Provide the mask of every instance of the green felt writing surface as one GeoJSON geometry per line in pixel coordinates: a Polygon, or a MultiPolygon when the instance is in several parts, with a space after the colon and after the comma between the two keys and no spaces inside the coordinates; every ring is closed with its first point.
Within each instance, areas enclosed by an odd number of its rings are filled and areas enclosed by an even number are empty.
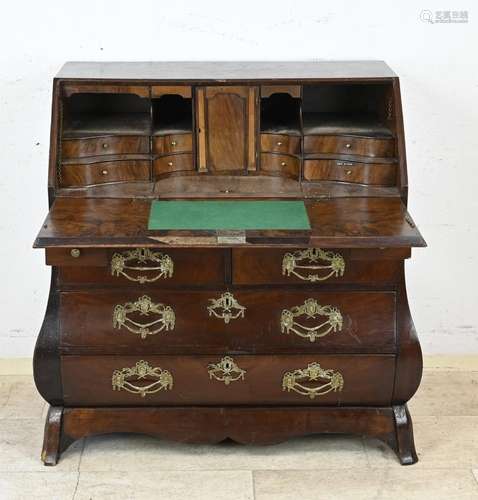
{"type": "Polygon", "coordinates": [[[206,200],[182,201],[178,200],[172,201],[158,201],[154,200],[151,205],[148,227],[149,230],[310,230],[310,225],[306,209],[303,201],[226,201],[206,200]]]}

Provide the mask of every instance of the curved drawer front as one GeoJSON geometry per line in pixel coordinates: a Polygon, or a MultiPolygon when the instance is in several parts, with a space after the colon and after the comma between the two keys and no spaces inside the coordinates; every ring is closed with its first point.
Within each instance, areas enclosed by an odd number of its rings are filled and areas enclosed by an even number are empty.
{"type": "Polygon", "coordinates": [[[236,290],[229,292],[219,290],[183,291],[147,289],[140,293],[133,289],[120,291],[62,292],[60,298],[61,345],[65,352],[81,348],[86,351],[109,352],[190,353],[234,351],[239,352],[349,352],[395,352],[395,292],[322,292],[287,290],[236,290]]]}
{"type": "Polygon", "coordinates": [[[401,264],[400,260],[387,260],[376,253],[364,260],[358,259],[346,249],[339,249],[302,248],[298,249],[233,249],[233,283],[242,285],[265,284],[289,284],[319,287],[323,284],[392,284],[398,280],[401,264]]]}
{"type": "Polygon", "coordinates": [[[150,162],[146,160],[123,160],[119,161],[104,161],[87,164],[63,164],[61,168],[61,185],[64,187],[78,187],[94,185],[106,183],[128,181],[145,181],[149,180],[150,174],[150,162]]]}
{"type": "Polygon", "coordinates": [[[392,186],[396,184],[396,164],[390,163],[364,163],[339,160],[304,160],[304,179],[310,181],[338,181],[371,185],[392,186]]]}
{"type": "Polygon", "coordinates": [[[225,277],[225,252],[221,249],[158,249],[144,248],[122,249],[74,248],[53,248],[46,251],[48,265],[59,266],[59,277],[61,286],[84,285],[119,286],[134,286],[140,294],[142,289],[148,286],[161,287],[167,287],[187,284],[191,286],[198,285],[220,285],[224,283],[225,277]]]}
{"type": "Polygon", "coordinates": [[[186,133],[184,134],[175,134],[160,136],[153,136],[153,153],[161,155],[182,152],[192,152],[192,133],[186,133]]]}
{"type": "Polygon", "coordinates": [[[62,147],[61,154],[64,159],[71,159],[107,155],[130,154],[149,154],[149,136],[113,136],[104,136],[91,138],[69,139],[62,140],[62,147]]]}
{"type": "Polygon", "coordinates": [[[174,172],[186,171],[190,171],[194,170],[194,165],[193,161],[192,154],[185,154],[181,153],[183,154],[178,154],[163,156],[154,160],[153,163],[153,177],[157,177],[166,174],[174,172]]]}
{"type": "Polygon", "coordinates": [[[62,356],[62,378],[65,405],[178,405],[272,404],[295,405],[341,405],[374,406],[390,404],[394,375],[394,356],[385,355],[337,356],[326,355],[306,356],[228,356],[224,354],[215,356],[148,356],[144,357],[126,356],[62,356]]]}
{"type": "Polygon", "coordinates": [[[301,140],[300,136],[296,136],[279,134],[269,134],[261,133],[261,150],[264,152],[269,152],[296,155],[300,154],[300,144],[301,140]]]}
{"type": "Polygon", "coordinates": [[[395,142],[393,138],[371,138],[351,136],[323,135],[312,135],[304,137],[304,154],[319,153],[327,154],[331,153],[357,155],[375,157],[394,157],[395,142]]]}
{"type": "Polygon", "coordinates": [[[261,171],[267,173],[286,176],[295,178],[299,178],[300,168],[300,160],[295,157],[281,154],[261,153],[261,171]]]}

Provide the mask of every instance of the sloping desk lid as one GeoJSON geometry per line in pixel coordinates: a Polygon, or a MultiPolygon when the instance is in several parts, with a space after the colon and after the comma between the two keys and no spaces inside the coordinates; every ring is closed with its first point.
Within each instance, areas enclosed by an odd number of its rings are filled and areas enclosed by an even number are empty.
{"type": "Polygon", "coordinates": [[[311,227],[311,231],[276,231],[244,230],[244,239],[221,239],[220,231],[148,231],[151,200],[143,199],[115,199],[59,197],[54,203],[33,245],[38,248],[82,246],[128,246],[197,245],[207,246],[237,244],[305,244],[327,248],[367,247],[371,248],[386,247],[418,247],[427,245],[423,239],[400,199],[396,198],[339,198],[316,201],[304,200],[311,227]]]}

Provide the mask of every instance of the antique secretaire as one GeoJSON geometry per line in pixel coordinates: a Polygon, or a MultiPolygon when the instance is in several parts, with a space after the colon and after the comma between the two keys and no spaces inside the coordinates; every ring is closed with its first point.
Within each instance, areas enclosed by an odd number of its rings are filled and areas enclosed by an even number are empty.
{"type": "Polygon", "coordinates": [[[38,390],[49,404],[42,456],[45,465],[55,465],[61,452],[80,437],[113,432],[143,433],[186,442],[218,442],[229,438],[241,443],[267,444],[310,433],[357,433],[382,439],[394,449],[403,465],[417,461],[407,403],[420,383],[423,360],[407,302],[403,262],[411,256],[411,248],[426,245],[407,210],[407,173],[399,79],[384,62],[241,63],[67,63],[54,81],[48,192],[51,209],[35,241],[35,248],[44,248],[52,276],[48,305],[34,354],[34,375],[38,390]]]}

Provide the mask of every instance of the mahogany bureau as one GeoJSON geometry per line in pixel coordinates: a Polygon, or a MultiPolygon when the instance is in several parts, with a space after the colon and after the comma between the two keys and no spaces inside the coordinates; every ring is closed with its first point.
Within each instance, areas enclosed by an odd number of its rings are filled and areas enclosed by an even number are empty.
{"type": "MultiPolygon", "coordinates": [[[[411,420],[406,404],[418,388],[422,370],[421,352],[407,302],[404,265],[413,247],[426,246],[407,210],[407,174],[399,79],[382,61],[352,62],[242,63],[67,63],[54,80],[48,191],[50,211],[33,246],[44,249],[52,274],[49,302],[34,353],[34,375],[38,390],[50,406],[46,422],[42,460],[47,466],[56,464],[60,454],[76,439],[95,434],[117,432],[143,433],[190,443],[208,443],[231,439],[240,443],[268,444],[311,433],[352,433],[376,437],[394,448],[402,465],[417,462],[411,420]],[[217,229],[195,227],[156,229],[148,225],[153,200],[295,201],[304,207],[310,229],[294,230],[276,227],[217,229]]],[[[264,214],[258,210],[252,218],[260,225],[264,214]]]]}

